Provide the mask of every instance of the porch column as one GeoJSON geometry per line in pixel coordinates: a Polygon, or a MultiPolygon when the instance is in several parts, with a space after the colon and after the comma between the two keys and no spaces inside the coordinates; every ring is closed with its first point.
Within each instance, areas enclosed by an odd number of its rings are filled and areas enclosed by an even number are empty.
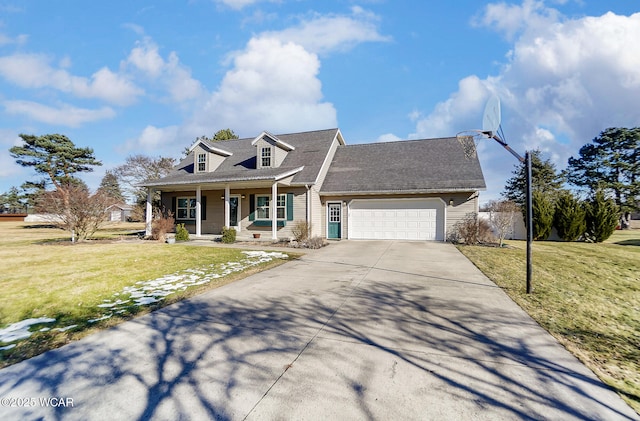
{"type": "Polygon", "coordinates": [[[195,233],[196,237],[201,237],[201,217],[202,213],[201,204],[201,186],[198,185],[196,188],[196,224],[195,233]]]}
{"type": "Polygon", "coordinates": [[[230,188],[229,184],[225,185],[224,207],[224,226],[228,228],[230,228],[230,188]]]}
{"type": "Polygon", "coordinates": [[[145,236],[151,236],[152,232],[152,216],[153,218],[152,211],[153,211],[152,207],[152,203],[154,191],[152,188],[147,188],[146,211],[146,215],[145,236]]]}
{"type": "Polygon", "coordinates": [[[272,188],[271,212],[272,232],[272,239],[277,241],[277,198],[278,192],[277,185],[277,181],[273,183],[272,188]]]}

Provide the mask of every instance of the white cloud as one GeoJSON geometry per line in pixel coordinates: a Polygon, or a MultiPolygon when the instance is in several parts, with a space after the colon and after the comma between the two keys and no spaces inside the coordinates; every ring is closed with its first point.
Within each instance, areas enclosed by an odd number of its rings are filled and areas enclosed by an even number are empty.
{"type": "Polygon", "coordinates": [[[115,116],[115,111],[109,107],[105,107],[95,110],[84,109],[75,107],[65,104],[55,108],[29,101],[17,100],[15,101],[5,101],[2,103],[7,113],[16,115],[23,115],[36,121],[51,124],[73,127],[77,127],[85,123],[100,120],[112,118],[115,116]]]}
{"type": "Polygon", "coordinates": [[[302,46],[308,51],[319,54],[324,54],[336,51],[346,51],[363,42],[384,42],[391,41],[390,37],[381,35],[377,28],[377,16],[359,7],[353,7],[351,16],[334,14],[324,15],[314,14],[311,19],[302,21],[299,25],[284,30],[264,33],[264,37],[276,38],[284,42],[293,42],[302,46]]]}
{"type": "MultiPolygon", "coordinates": [[[[0,178],[9,177],[14,177],[20,174],[26,174],[27,172],[23,167],[19,166],[11,156],[6,152],[0,154],[0,178]]],[[[21,138],[13,131],[8,129],[0,129],[0,146],[3,151],[8,151],[11,147],[20,145],[22,142],[21,138]]],[[[4,192],[0,186],[0,193],[4,193],[9,187],[4,190],[4,192]]],[[[18,188],[18,185],[14,186],[18,188]]]]}
{"type": "Polygon", "coordinates": [[[245,50],[235,55],[232,69],[226,74],[220,86],[194,120],[193,125],[199,127],[212,127],[204,133],[228,126],[238,133],[246,135],[256,134],[263,130],[278,132],[304,130],[331,127],[335,127],[337,121],[335,109],[331,103],[322,101],[321,83],[317,76],[319,71],[320,63],[317,56],[308,52],[300,46],[290,42],[285,43],[273,38],[261,37],[251,39],[245,50]]]}
{"type": "Polygon", "coordinates": [[[130,105],[143,92],[124,76],[114,73],[105,67],[97,71],[89,78],[74,76],[65,70],[52,67],[50,63],[50,58],[41,54],[24,54],[19,53],[8,56],[0,57],[0,75],[10,82],[14,83],[20,87],[33,89],[49,87],[82,98],[95,98],[119,105],[130,105]]]}
{"type": "Polygon", "coordinates": [[[403,140],[401,138],[391,133],[387,133],[387,134],[380,135],[376,141],[379,142],[390,142],[403,140]]]}
{"type": "Polygon", "coordinates": [[[221,3],[235,10],[239,10],[247,6],[261,2],[267,1],[272,2],[278,2],[282,0],[213,0],[217,3],[221,3]]]}
{"type": "Polygon", "coordinates": [[[179,144],[185,140],[180,134],[180,128],[177,126],[157,127],[152,125],[147,125],[138,138],[127,141],[121,152],[133,151],[140,152],[150,152],[161,155],[166,154],[172,155],[179,151],[179,144]]]}
{"type": "Polygon", "coordinates": [[[545,6],[544,1],[540,0],[524,0],[521,5],[502,3],[491,3],[486,5],[484,12],[481,16],[472,20],[472,24],[476,26],[484,26],[504,33],[508,39],[512,39],[518,33],[524,30],[535,28],[537,29],[546,26],[555,24],[558,20],[560,15],[557,10],[545,6]]]}
{"type": "MultiPolygon", "coordinates": [[[[430,136],[453,135],[460,131],[481,126],[484,103],[491,92],[497,93],[502,101],[503,128],[508,141],[517,152],[539,148],[561,169],[565,167],[569,156],[577,155],[579,148],[610,126],[636,127],[640,118],[640,110],[637,106],[637,99],[640,95],[640,20],[640,14],[622,16],[611,13],[596,17],[591,16],[573,19],[564,18],[555,10],[544,7],[543,2],[526,0],[519,6],[508,6],[502,3],[488,5],[481,21],[488,25],[497,25],[509,36],[518,35],[499,74],[485,79],[469,76],[461,81],[458,89],[445,101],[438,104],[430,114],[417,120],[415,136],[430,136]]],[[[490,190],[501,191],[514,166],[498,145],[482,142],[479,152],[490,190]]]]}
{"type": "Polygon", "coordinates": [[[175,52],[171,52],[167,60],[163,59],[159,52],[159,47],[148,37],[142,41],[137,43],[130,53],[126,63],[132,66],[144,75],[145,78],[159,81],[166,91],[168,91],[173,101],[178,102],[182,102],[192,100],[203,94],[203,88],[200,82],[192,78],[190,69],[180,63],[180,60],[175,52]]]}

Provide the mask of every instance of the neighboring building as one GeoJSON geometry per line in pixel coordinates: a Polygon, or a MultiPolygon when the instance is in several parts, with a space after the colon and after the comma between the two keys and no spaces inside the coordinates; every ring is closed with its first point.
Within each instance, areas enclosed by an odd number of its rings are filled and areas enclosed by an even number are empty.
{"type": "Polygon", "coordinates": [[[172,211],[177,223],[184,223],[193,235],[218,234],[224,226],[234,227],[241,236],[258,232],[276,238],[292,237],[291,228],[296,221],[308,221],[312,227],[312,235],[333,239],[377,239],[446,240],[448,230],[467,213],[478,211],[478,192],[485,189],[485,182],[477,156],[468,160],[455,137],[366,144],[346,145],[339,129],[277,135],[264,132],[254,138],[214,142],[199,140],[190,148],[188,156],[166,177],[143,184],[149,188],[147,208],[147,229],[150,230],[151,200],[153,190],[160,190],[164,207],[172,211]]]}
{"type": "Polygon", "coordinates": [[[115,204],[110,206],[106,209],[107,213],[108,220],[112,222],[120,221],[124,222],[128,221],[130,217],[134,207],[124,204],[115,204]]]}

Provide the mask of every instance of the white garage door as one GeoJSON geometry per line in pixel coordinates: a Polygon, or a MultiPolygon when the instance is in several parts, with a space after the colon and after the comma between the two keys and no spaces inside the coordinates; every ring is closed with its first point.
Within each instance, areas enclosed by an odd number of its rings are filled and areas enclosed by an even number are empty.
{"type": "Polygon", "coordinates": [[[438,235],[438,216],[442,219],[443,215],[437,215],[442,207],[438,205],[438,201],[433,200],[355,200],[350,204],[348,225],[349,229],[349,239],[387,239],[410,240],[441,240],[438,235]]]}

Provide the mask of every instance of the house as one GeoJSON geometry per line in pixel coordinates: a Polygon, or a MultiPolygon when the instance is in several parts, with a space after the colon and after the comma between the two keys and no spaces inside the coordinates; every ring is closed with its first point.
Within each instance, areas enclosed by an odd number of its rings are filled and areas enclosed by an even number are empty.
{"type": "Polygon", "coordinates": [[[120,221],[125,223],[130,217],[133,210],[132,206],[124,204],[114,204],[109,206],[106,210],[107,215],[107,219],[112,222],[120,221]]]}
{"type": "Polygon", "coordinates": [[[189,154],[166,177],[143,184],[148,188],[147,213],[147,229],[150,233],[151,199],[155,190],[161,190],[162,205],[173,212],[177,223],[184,223],[195,236],[220,233],[223,227],[234,227],[241,238],[257,232],[273,239],[292,237],[292,227],[298,220],[311,223],[312,235],[333,239],[378,239],[445,240],[448,232],[466,213],[478,211],[478,193],[486,187],[478,158],[467,159],[456,137],[347,145],[339,129],[275,135],[264,131],[254,138],[214,142],[199,139],[189,150],[189,154]]]}

